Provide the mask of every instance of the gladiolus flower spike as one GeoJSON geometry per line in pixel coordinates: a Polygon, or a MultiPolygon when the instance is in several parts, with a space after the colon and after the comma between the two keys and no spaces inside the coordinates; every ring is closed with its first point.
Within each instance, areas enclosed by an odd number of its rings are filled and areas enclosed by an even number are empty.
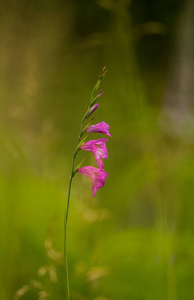
{"type": "Polygon", "coordinates": [[[66,300],[70,300],[69,285],[69,281],[67,261],[67,225],[69,208],[70,200],[71,188],[72,180],[77,172],[82,174],[88,177],[92,180],[92,184],[93,196],[95,196],[98,189],[104,186],[105,179],[108,175],[104,170],[103,159],[108,159],[108,151],[106,145],[108,139],[102,138],[95,140],[90,140],[86,142],[88,136],[83,136],[87,133],[101,133],[110,136],[109,129],[110,126],[105,122],[101,122],[95,125],[91,125],[91,120],[87,125],[85,122],[96,110],[100,105],[96,102],[101,98],[102,92],[101,92],[96,96],[94,96],[101,83],[102,80],[107,72],[106,67],[104,67],[101,74],[98,79],[96,84],[92,90],[90,103],[82,119],[81,124],[80,133],[78,139],[77,146],[73,154],[71,174],[69,180],[68,196],[67,201],[67,206],[65,215],[64,226],[64,249],[66,281],[66,300]],[[88,151],[94,154],[97,163],[98,169],[92,166],[88,166],[82,167],[82,165],[88,157],[87,157],[79,164],[75,168],[75,161],[79,150],[83,150],[88,151]]]}

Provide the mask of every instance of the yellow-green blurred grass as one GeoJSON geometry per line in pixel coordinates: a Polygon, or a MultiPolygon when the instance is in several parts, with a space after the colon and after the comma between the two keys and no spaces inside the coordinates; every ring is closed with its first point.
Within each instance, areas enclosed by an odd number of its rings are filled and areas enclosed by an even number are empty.
{"type": "MultiPolygon", "coordinates": [[[[71,294],[73,300],[130,300],[180,300],[184,299],[193,300],[194,242],[193,238],[194,216],[193,196],[194,192],[194,165],[192,140],[183,139],[163,130],[159,124],[162,101],[155,96],[155,102],[148,96],[154,93],[156,83],[161,93],[164,82],[149,82],[154,87],[152,92],[147,91],[141,80],[133,50],[133,44],[128,16],[122,7],[114,12],[114,20],[106,32],[101,32],[98,47],[88,46],[71,35],[73,12],[64,10],[53,15],[53,7],[48,7],[48,11],[39,13],[30,25],[30,35],[26,30],[21,35],[19,29],[28,26],[22,16],[17,15],[17,8],[7,15],[13,22],[4,33],[4,43],[1,50],[2,58],[9,63],[2,68],[1,104],[0,151],[0,230],[1,238],[0,299],[5,300],[12,300],[17,290],[32,279],[41,281],[52,299],[64,299],[64,276],[63,265],[54,263],[46,254],[45,241],[51,239],[55,250],[63,253],[63,220],[71,158],[76,140],[80,120],[88,104],[91,90],[102,67],[106,64],[109,70],[102,87],[104,91],[94,122],[105,121],[109,123],[112,137],[108,143],[109,158],[105,163],[105,169],[109,175],[104,188],[99,190],[95,199],[92,198],[91,184],[78,173],[73,183],[68,228],[68,250],[71,294]],[[52,283],[48,275],[42,278],[37,275],[38,268],[51,264],[57,265],[58,283],[52,283]],[[12,32],[19,21],[18,29],[12,41],[12,32]],[[15,40],[17,50],[12,46],[15,40]],[[69,15],[68,19],[64,18],[63,14],[69,15]]],[[[37,299],[37,291],[30,291],[22,299],[37,299]]],[[[89,44],[93,45],[93,34],[88,39],[89,44]]],[[[88,163],[96,163],[91,159],[88,163]]]]}
{"type": "MultiPolygon", "coordinates": [[[[133,154],[133,161],[129,160],[123,165],[111,168],[111,163],[106,162],[109,169],[109,176],[104,189],[99,190],[96,200],[91,197],[91,186],[88,181],[78,175],[75,179],[73,186],[68,229],[68,243],[70,278],[70,283],[73,297],[79,300],[79,294],[88,299],[95,299],[100,296],[110,299],[162,299],[179,299],[186,294],[188,299],[192,299],[193,260],[194,253],[193,226],[193,181],[194,173],[192,151],[192,146],[183,142],[175,140],[170,145],[162,135],[154,145],[156,150],[149,154],[145,152],[141,157],[133,154]]],[[[13,299],[13,295],[22,285],[28,283],[32,279],[42,281],[51,294],[51,299],[62,299],[64,291],[63,284],[63,264],[57,265],[58,282],[53,284],[47,276],[43,279],[38,277],[37,272],[40,267],[50,263],[44,245],[46,239],[50,238],[53,242],[54,249],[63,253],[63,219],[67,188],[68,175],[66,171],[59,170],[64,162],[60,157],[55,159],[55,165],[37,171],[36,167],[30,167],[27,159],[23,153],[21,143],[18,151],[7,151],[3,158],[8,159],[10,166],[6,163],[7,168],[2,167],[1,184],[1,270],[1,288],[4,299],[13,299]]],[[[6,134],[1,145],[11,143],[9,150],[14,143],[14,138],[6,141],[6,134]]],[[[37,293],[27,293],[24,299],[36,299],[37,293]]],[[[122,150],[116,152],[112,150],[112,155],[121,155],[122,150]]]]}
{"type": "MultiPolygon", "coordinates": [[[[104,188],[99,190],[96,198],[92,198],[91,183],[78,174],[73,182],[68,229],[68,246],[70,285],[73,299],[99,299],[97,298],[136,300],[168,299],[172,300],[181,299],[187,295],[187,300],[192,300],[193,258],[194,253],[192,232],[193,228],[193,181],[194,177],[193,156],[193,147],[190,142],[164,134],[158,124],[159,110],[148,105],[145,101],[142,88],[141,105],[133,98],[128,98],[126,85],[122,86],[122,94],[117,89],[118,97],[111,88],[113,76],[107,77],[107,83],[99,111],[95,119],[95,122],[104,120],[110,123],[113,138],[108,141],[109,160],[105,161],[105,168],[109,175],[104,188]],[[127,98],[124,111],[122,102],[124,90],[127,98]]],[[[46,255],[45,240],[50,238],[56,251],[63,252],[63,219],[66,200],[71,154],[76,137],[78,118],[88,101],[80,100],[75,110],[71,107],[64,110],[65,123],[71,124],[66,128],[54,127],[54,131],[37,130],[32,125],[26,128],[21,125],[15,128],[12,123],[1,125],[1,200],[0,204],[1,218],[1,287],[3,300],[12,299],[17,290],[32,279],[41,281],[50,294],[52,299],[64,299],[64,273],[62,264],[56,265],[58,276],[58,283],[52,283],[48,276],[41,278],[36,274],[40,267],[53,263],[46,255]]],[[[87,84],[80,89],[79,99],[84,99],[89,90],[87,84]]],[[[54,124],[58,109],[53,101],[53,115],[47,107],[51,119],[54,124]]],[[[37,291],[27,293],[24,299],[37,299],[37,291]]],[[[39,120],[40,126],[47,118],[42,111],[39,120]]],[[[120,73],[118,85],[122,84],[122,73],[120,69],[120,73]]],[[[88,163],[95,163],[92,158],[88,163]]],[[[46,105],[42,99],[44,108],[46,105]]]]}
{"type": "MultiPolygon", "coordinates": [[[[123,85],[121,94],[116,87],[118,95],[111,88],[114,79],[110,72],[102,100],[95,121],[107,121],[111,126],[112,139],[108,141],[109,158],[105,163],[105,168],[109,175],[104,188],[99,190],[96,198],[92,198],[91,184],[78,174],[73,182],[68,229],[68,246],[70,285],[73,299],[99,299],[129,299],[138,300],[167,299],[171,300],[182,299],[187,295],[187,300],[192,300],[193,258],[194,253],[192,232],[193,228],[193,181],[194,177],[193,150],[192,142],[164,134],[158,124],[159,110],[147,104],[143,96],[145,91],[141,88],[140,101],[136,103],[136,97],[128,97],[127,86],[123,85]]],[[[14,127],[12,122],[1,125],[1,200],[0,204],[1,220],[1,287],[3,300],[13,299],[17,290],[32,279],[41,280],[52,299],[64,299],[64,273],[62,264],[56,265],[58,276],[58,283],[52,283],[48,276],[41,278],[36,274],[40,267],[54,262],[47,257],[44,244],[46,239],[50,238],[56,251],[63,252],[63,219],[66,200],[71,154],[76,139],[78,120],[88,103],[85,99],[89,89],[86,83],[80,89],[77,105],[74,112],[75,105],[64,109],[64,118],[69,127],[59,127],[64,122],[60,115],[59,123],[56,119],[58,108],[55,101],[50,101],[50,109],[42,98],[42,107],[47,109],[54,129],[46,131],[40,129],[47,118],[43,109],[38,117],[38,129],[29,124],[27,128],[22,123],[14,127]]],[[[37,291],[27,293],[24,299],[37,299],[37,291]]],[[[123,84],[123,77],[120,68],[115,86],[123,84]]],[[[92,158],[88,163],[95,163],[92,158]]],[[[112,68],[116,69],[117,63],[112,68]]],[[[66,99],[65,103],[71,102],[66,99]]]]}

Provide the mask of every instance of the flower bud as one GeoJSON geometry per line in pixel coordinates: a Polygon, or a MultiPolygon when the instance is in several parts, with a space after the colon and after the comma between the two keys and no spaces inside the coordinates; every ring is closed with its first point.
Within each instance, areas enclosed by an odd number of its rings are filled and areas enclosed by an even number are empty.
{"type": "Polygon", "coordinates": [[[93,98],[91,102],[90,107],[92,107],[101,96],[103,92],[102,90],[95,98],[93,98]]]}
{"type": "Polygon", "coordinates": [[[99,106],[99,104],[97,103],[93,105],[89,111],[87,115],[87,119],[99,106]]]}

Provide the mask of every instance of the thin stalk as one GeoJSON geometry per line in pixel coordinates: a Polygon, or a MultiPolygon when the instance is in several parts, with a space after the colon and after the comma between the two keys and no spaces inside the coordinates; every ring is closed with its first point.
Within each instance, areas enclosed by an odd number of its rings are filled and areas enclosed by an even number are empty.
{"type": "MultiPolygon", "coordinates": [[[[69,274],[68,269],[67,250],[67,226],[69,209],[71,190],[72,180],[74,176],[73,172],[74,170],[75,160],[77,155],[77,151],[75,151],[73,157],[72,163],[71,174],[69,180],[69,186],[68,191],[67,204],[65,216],[64,221],[64,247],[65,265],[66,283],[66,300],[70,300],[69,285],[69,274]]],[[[77,145],[79,145],[81,138],[82,134],[83,126],[85,119],[85,115],[81,123],[80,133],[78,138],[78,142],[77,145]]]]}

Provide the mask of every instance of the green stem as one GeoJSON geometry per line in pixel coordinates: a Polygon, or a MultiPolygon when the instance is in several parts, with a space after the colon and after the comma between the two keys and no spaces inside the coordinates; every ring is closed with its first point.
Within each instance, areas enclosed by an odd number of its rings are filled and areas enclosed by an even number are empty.
{"type": "Polygon", "coordinates": [[[69,278],[68,269],[67,252],[67,225],[68,217],[69,207],[70,199],[71,187],[73,176],[72,177],[74,167],[75,157],[74,155],[72,165],[72,170],[71,175],[69,181],[68,197],[67,202],[66,215],[64,219],[64,248],[65,264],[66,282],[66,300],[69,300],[69,278]]]}
{"type": "MultiPolygon", "coordinates": [[[[77,151],[75,151],[73,156],[71,174],[69,180],[68,196],[67,200],[67,204],[66,211],[64,219],[64,247],[65,265],[66,283],[66,300],[70,300],[69,285],[69,276],[68,269],[67,250],[67,226],[69,209],[70,199],[71,190],[72,180],[74,176],[73,172],[74,170],[75,160],[77,155],[77,151]]],[[[81,138],[82,134],[83,126],[85,119],[86,118],[83,118],[81,124],[80,133],[78,139],[78,144],[76,145],[79,145],[81,138]]]]}

